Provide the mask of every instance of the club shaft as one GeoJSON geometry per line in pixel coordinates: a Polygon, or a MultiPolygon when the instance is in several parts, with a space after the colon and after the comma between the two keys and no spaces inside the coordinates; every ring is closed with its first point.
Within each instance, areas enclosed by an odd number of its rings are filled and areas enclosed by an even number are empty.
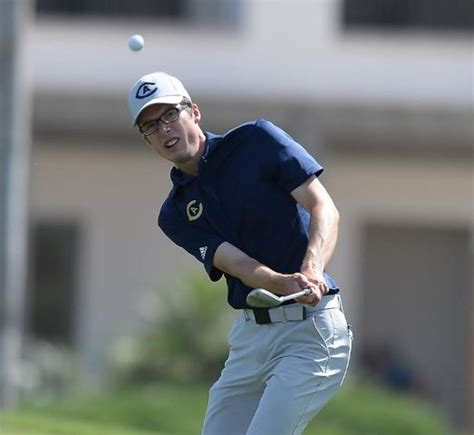
{"type": "Polygon", "coordinates": [[[311,289],[307,289],[304,289],[298,292],[293,293],[279,298],[281,302],[283,302],[294,299],[300,297],[304,296],[308,296],[312,292],[311,289]]]}

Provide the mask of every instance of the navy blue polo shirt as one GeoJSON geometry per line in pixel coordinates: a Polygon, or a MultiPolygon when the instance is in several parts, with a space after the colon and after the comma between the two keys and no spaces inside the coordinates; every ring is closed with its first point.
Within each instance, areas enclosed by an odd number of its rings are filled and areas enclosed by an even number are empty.
{"type": "MultiPolygon", "coordinates": [[[[229,242],[251,257],[278,272],[286,274],[299,272],[307,249],[310,216],[294,199],[290,193],[313,175],[319,176],[323,170],[322,166],[300,145],[281,129],[267,120],[256,120],[239,126],[223,135],[206,134],[206,149],[200,161],[198,176],[191,177],[174,167],[171,172],[173,187],[160,212],[158,222],[159,226],[172,241],[183,248],[203,264],[212,281],[220,280],[223,273],[213,266],[214,253],[222,242],[229,242]]],[[[225,274],[228,288],[228,303],[235,308],[247,308],[245,298],[251,289],[236,278],[225,274]]],[[[339,290],[333,279],[325,273],[326,281],[333,294],[339,290]]]]}

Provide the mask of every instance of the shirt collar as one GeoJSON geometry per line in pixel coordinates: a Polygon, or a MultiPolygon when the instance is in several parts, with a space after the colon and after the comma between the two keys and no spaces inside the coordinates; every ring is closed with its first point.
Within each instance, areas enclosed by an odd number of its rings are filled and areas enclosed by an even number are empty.
{"type": "MultiPolygon", "coordinates": [[[[202,171],[203,163],[209,160],[217,147],[222,136],[214,134],[209,132],[205,132],[206,141],[205,146],[205,150],[200,160],[199,167],[199,173],[202,171]]],[[[188,175],[184,173],[179,169],[177,167],[173,167],[170,173],[170,177],[174,186],[175,187],[184,185],[195,179],[196,177],[188,175]]]]}

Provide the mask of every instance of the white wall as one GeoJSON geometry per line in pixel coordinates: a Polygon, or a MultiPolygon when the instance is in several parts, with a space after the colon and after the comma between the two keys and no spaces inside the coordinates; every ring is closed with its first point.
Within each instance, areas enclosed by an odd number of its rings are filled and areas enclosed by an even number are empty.
{"type": "Polygon", "coordinates": [[[58,21],[41,19],[30,33],[30,48],[34,64],[34,83],[37,91],[68,94],[87,93],[124,95],[133,82],[144,73],[162,69],[177,75],[185,82],[192,94],[224,98],[262,97],[266,99],[286,98],[292,100],[342,101],[353,102],[361,101],[396,104],[470,107],[472,98],[473,63],[470,38],[465,34],[399,33],[342,32],[340,22],[340,0],[248,0],[244,2],[242,26],[236,30],[208,29],[168,22],[114,21],[58,21]],[[146,48],[142,53],[131,53],[125,44],[131,33],[140,33],[145,36],[146,48]]]}

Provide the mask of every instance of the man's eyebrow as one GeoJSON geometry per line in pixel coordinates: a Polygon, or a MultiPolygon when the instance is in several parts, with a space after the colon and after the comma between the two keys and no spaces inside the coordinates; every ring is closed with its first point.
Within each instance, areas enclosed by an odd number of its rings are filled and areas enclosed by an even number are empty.
{"type": "Polygon", "coordinates": [[[157,115],[152,116],[149,120],[145,121],[141,121],[141,123],[142,125],[152,121],[154,121],[156,120],[169,111],[175,108],[176,107],[170,107],[165,110],[157,115]]]}
{"type": "Polygon", "coordinates": [[[153,121],[155,121],[162,115],[157,115],[159,116],[152,116],[151,118],[144,120],[142,120],[137,124],[142,125],[143,125],[153,121]]]}

